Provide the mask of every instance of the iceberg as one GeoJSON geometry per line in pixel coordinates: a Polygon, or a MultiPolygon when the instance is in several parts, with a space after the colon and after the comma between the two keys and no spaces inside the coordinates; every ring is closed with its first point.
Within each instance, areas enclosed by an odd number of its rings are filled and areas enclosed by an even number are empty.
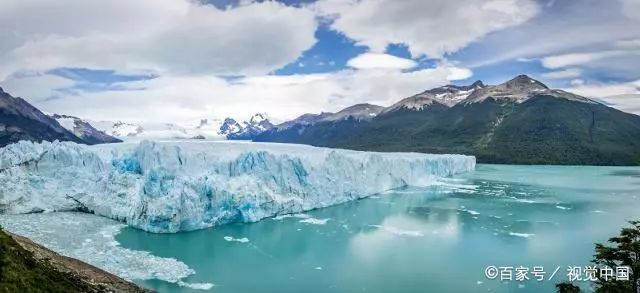
{"type": "Polygon", "coordinates": [[[297,213],[338,204],[406,186],[424,186],[432,184],[439,178],[473,170],[475,166],[475,157],[460,155],[439,155],[412,153],[375,153],[285,144],[197,141],[148,141],[89,146],[66,142],[47,142],[37,143],[22,141],[0,149],[0,214],[17,214],[56,211],[84,211],[114,219],[143,230],[156,233],[171,233],[205,228],[235,222],[254,222],[264,218],[297,213]]]}

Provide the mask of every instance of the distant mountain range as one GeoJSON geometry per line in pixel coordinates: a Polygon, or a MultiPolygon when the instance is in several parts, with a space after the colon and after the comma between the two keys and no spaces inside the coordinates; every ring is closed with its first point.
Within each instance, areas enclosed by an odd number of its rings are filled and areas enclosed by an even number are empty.
{"type": "Polygon", "coordinates": [[[257,135],[274,127],[265,113],[256,113],[246,121],[238,122],[232,118],[220,119],[201,119],[196,126],[183,126],[173,123],[146,123],[140,124],[118,121],[98,121],[84,120],[78,117],[62,114],[45,114],[21,98],[14,97],[0,89],[0,147],[22,140],[39,141],[51,141],[56,140],[90,144],[122,142],[122,139],[236,139],[251,140],[257,135]]]}
{"type": "Polygon", "coordinates": [[[356,104],[335,113],[306,114],[275,126],[263,113],[256,114],[247,120],[240,122],[232,118],[220,119],[203,119],[193,126],[182,126],[171,123],[154,123],[138,124],[123,122],[91,121],[72,116],[59,114],[46,115],[21,98],[13,97],[0,88],[0,147],[21,140],[62,140],[90,144],[118,142],[122,139],[235,139],[274,142],[294,143],[372,151],[474,154],[481,163],[607,165],[640,165],[640,116],[620,111],[591,99],[560,90],[547,88],[544,84],[525,75],[520,75],[504,83],[496,85],[486,85],[479,80],[468,86],[445,85],[405,98],[388,107],[366,104],[356,104]]]}
{"type": "Polygon", "coordinates": [[[0,88],[0,147],[22,140],[39,141],[49,141],[58,140],[89,144],[115,142],[120,141],[97,130],[87,123],[75,117],[54,115],[54,117],[50,117],[33,106],[23,99],[18,97],[13,97],[0,88]],[[59,124],[63,121],[63,125],[59,124]]]}
{"type": "Polygon", "coordinates": [[[274,127],[267,117],[265,113],[256,113],[249,120],[239,122],[232,118],[226,118],[223,120],[215,118],[206,118],[202,119],[195,125],[181,125],[173,123],[132,123],[119,121],[115,122],[109,121],[92,121],[91,124],[109,134],[116,137],[127,140],[130,139],[231,139],[242,140],[251,140],[256,135],[274,127]]]}
{"type": "Polygon", "coordinates": [[[438,153],[458,153],[475,155],[480,163],[542,164],[640,165],[640,117],[608,107],[596,101],[561,90],[551,89],[542,83],[525,75],[520,75],[504,83],[497,85],[486,85],[480,81],[467,86],[449,85],[432,89],[404,99],[387,108],[367,104],[355,105],[337,113],[306,114],[256,135],[254,141],[297,143],[361,150],[438,153]]]}
{"type": "Polygon", "coordinates": [[[248,121],[246,121],[239,123],[235,120],[231,118],[225,119],[223,124],[220,128],[220,133],[225,135],[228,139],[239,140],[250,140],[261,133],[265,131],[271,130],[274,126],[269,120],[265,114],[261,113],[257,113],[251,117],[248,121]]]}

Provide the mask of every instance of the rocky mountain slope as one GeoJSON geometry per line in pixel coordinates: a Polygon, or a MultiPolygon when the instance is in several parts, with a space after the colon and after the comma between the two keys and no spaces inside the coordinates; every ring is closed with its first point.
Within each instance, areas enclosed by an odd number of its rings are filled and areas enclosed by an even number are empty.
{"type": "Polygon", "coordinates": [[[54,114],[50,116],[55,119],[61,126],[68,130],[88,144],[113,143],[121,142],[123,141],[107,134],[106,133],[95,128],[88,122],[77,117],[65,115],[54,114]]]}
{"type": "Polygon", "coordinates": [[[0,147],[22,140],[39,141],[51,141],[55,140],[68,141],[83,143],[84,141],[63,127],[54,119],[46,115],[23,99],[18,97],[14,97],[0,89],[0,147]]]}

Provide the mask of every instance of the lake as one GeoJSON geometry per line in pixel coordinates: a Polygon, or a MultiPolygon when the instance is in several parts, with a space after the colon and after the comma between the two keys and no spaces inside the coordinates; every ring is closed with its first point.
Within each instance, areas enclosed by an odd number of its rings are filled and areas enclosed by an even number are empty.
{"type": "MultiPolygon", "coordinates": [[[[625,221],[640,218],[640,168],[620,167],[509,166],[480,164],[476,171],[445,179],[427,188],[408,188],[386,192],[369,198],[319,210],[247,224],[234,224],[179,234],[154,234],[127,227],[107,219],[74,213],[2,216],[0,223],[9,230],[24,234],[67,254],[137,279],[136,283],[161,292],[201,292],[204,287],[216,292],[547,292],[553,292],[555,283],[567,280],[567,267],[590,265],[595,242],[604,242],[626,225],[625,221]],[[485,277],[486,266],[543,267],[547,278],[559,267],[553,279],[539,282],[530,274],[526,281],[501,281],[485,277]],[[96,256],[101,251],[109,251],[106,255],[96,256]],[[126,271],[135,266],[136,274],[126,271]],[[140,259],[145,259],[142,265],[135,262],[140,259]]],[[[583,289],[588,289],[588,283],[581,282],[583,289]]]]}

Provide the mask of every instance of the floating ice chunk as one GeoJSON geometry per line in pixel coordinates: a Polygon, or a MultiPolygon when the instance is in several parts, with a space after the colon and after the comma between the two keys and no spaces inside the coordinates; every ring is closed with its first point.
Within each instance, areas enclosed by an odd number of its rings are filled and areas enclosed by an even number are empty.
{"type": "Polygon", "coordinates": [[[562,210],[569,210],[572,208],[563,206],[559,205],[556,205],[555,207],[562,210]]]}
{"type": "Polygon", "coordinates": [[[224,240],[228,241],[229,242],[236,242],[245,243],[249,242],[249,239],[245,237],[241,238],[234,238],[230,236],[224,236],[224,240]]]}
{"type": "Polygon", "coordinates": [[[526,233],[520,233],[512,232],[508,232],[509,235],[519,237],[528,238],[535,235],[536,234],[526,233]]]}
{"type": "Polygon", "coordinates": [[[301,223],[306,223],[316,225],[325,225],[329,219],[320,219],[312,218],[309,218],[298,221],[301,223]]]}
{"type": "Polygon", "coordinates": [[[276,216],[271,219],[276,220],[280,220],[288,218],[295,218],[304,219],[311,218],[311,216],[307,214],[301,213],[297,213],[299,214],[288,214],[276,216]]]}
{"type": "Polygon", "coordinates": [[[527,203],[536,203],[538,202],[534,200],[524,199],[517,199],[518,202],[527,203]]]}
{"type": "Polygon", "coordinates": [[[314,270],[322,270],[323,268],[319,266],[314,268],[316,269],[314,270]]]}
{"type": "Polygon", "coordinates": [[[131,226],[152,232],[173,232],[193,230],[234,222],[253,222],[276,215],[293,214],[338,204],[406,186],[428,186],[439,178],[473,170],[475,166],[475,157],[456,155],[436,155],[412,153],[383,153],[363,152],[305,146],[254,143],[186,142],[152,142],[128,143],[88,146],[68,142],[36,143],[22,141],[0,149],[0,205],[5,213],[16,214],[46,211],[61,211],[84,210],[124,222],[131,226]]]}
{"type": "Polygon", "coordinates": [[[190,288],[196,290],[205,290],[205,291],[209,290],[214,287],[214,284],[210,283],[187,283],[182,281],[178,281],[177,284],[182,287],[185,287],[190,288]]]}
{"type": "Polygon", "coordinates": [[[464,207],[466,206],[460,206],[462,207],[458,210],[463,212],[467,212],[466,213],[476,216],[474,215],[479,215],[480,213],[474,210],[471,210],[464,207]]]}
{"type": "Polygon", "coordinates": [[[404,230],[393,226],[383,225],[369,225],[369,226],[378,228],[389,233],[400,236],[421,237],[425,235],[421,232],[412,230],[404,230]]]}
{"type": "Polygon", "coordinates": [[[78,259],[128,280],[141,280],[156,279],[198,289],[208,290],[213,285],[208,283],[198,284],[190,284],[181,281],[196,272],[185,264],[173,258],[167,258],[155,256],[145,251],[133,250],[124,248],[115,240],[115,236],[126,226],[116,221],[84,213],[40,213],[38,214],[14,215],[0,215],[0,225],[6,230],[26,237],[60,254],[78,259]]]}

